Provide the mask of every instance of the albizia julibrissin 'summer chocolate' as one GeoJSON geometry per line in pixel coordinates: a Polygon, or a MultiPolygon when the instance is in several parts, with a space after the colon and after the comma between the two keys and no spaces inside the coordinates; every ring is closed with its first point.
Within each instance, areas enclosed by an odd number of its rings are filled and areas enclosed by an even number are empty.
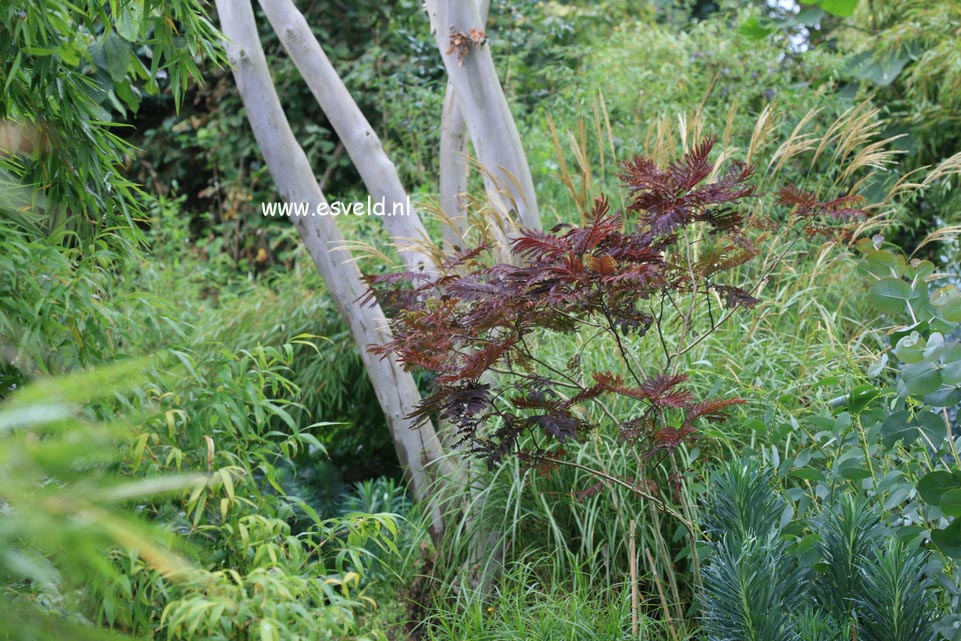
{"type": "Polygon", "coordinates": [[[705,310],[701,331],[689,334],[688,345],[714,330],[736,308],[750,308],[758,302],[749,289],[723,281],[725,273],[758,255],[757,238],[774,224],[795,226],[797,239],[806,233],[820,233],[862,216],[856,195],[821,203],[815,196],[790,188],[780,191],[772,208],[783,215],[780,223],[761,213],[750,166],[735,162],[713,182],[707,182],[715,169],[708,157],[715,141],[708,139],[690,151],[681,161],[663,168],[640,156],[624,164],[621,177],[633,200],[624,212],[611,212],[607,199],[598,198],[582,226],[562,224],[547,232],[525,230],[512,242],[513,264],[489,264],[485,245],[461,252],[440,266],[440,276],[400,273],[368,277],[370,301],[375,297],[393,314],[393,341],[371,350],[382,355],[395,354],[408,369],[420,368],[434,374],[431,389],[412,415],[423,422],[436,417],[453,425],[464,442],[492,464],[511,452],[536,460],[593,427],[589,404],[608,394],[638,400],[631,415],[616,418],[607,413],[592,413],[617,422],[622,438],[653,454],[669,452],[694,435],[699,419],[720,420],[726,407],[743,402],[739,398],[697,399],[681,386],[689,376],[678,371],[679,350],[671,351],[664,339],[668,312],[692,324],[690,300],[698,299],[705,310]],[[580,333],[599,349],[602,335],[620,355],[624,372],[583,372],[579,352],[562,368],[538,358],[537,346],[544,332],[580,333]],[[629,336],[645,336],[654,327],[665,352],[663,368],[653,372],[651,364],[640,365],[630,351],[629,336]],[[711,299],[720,301],[720,309],[713,309],[711,299]]]}

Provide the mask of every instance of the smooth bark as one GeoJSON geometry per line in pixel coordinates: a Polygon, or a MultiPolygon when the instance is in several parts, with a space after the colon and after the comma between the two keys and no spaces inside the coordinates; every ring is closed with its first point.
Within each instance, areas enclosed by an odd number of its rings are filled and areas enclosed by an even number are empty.
{"type": "MultiPolygon", "coordinates": [[[[426,501],[431,507],[431,535],[438,541],[443,531],[441,511],[436,501],[432,501],[435,479],[447,471],[436,432],[431,424],[412,430],[412,421],[405,417],[421,398],[412,377],[392,358],[377,358],[369,353],[368,347],[388,341],[391,334],[380,306],[361,308],[357,301],[366,291],[359,271],[347,252],[335,250],[344,240],[330,216],[304,216],[293,219],[298,232],[356,342],[392,434],[400,461],[406,471],[415,498],[426,501]]],[[[282,197],[288,202],[307,203],[312,209],[326,202],[303,150],[294,137],[273,84],[259,39],[250,0],[216,0],[223,33],[228,37],[227,55],[254,134],[282,197]]]]}
{"type": "Polygon", "coordinates": [[[541,225],[531,174],[519,134],[495,69],[489,46],[485,43],[477,43],[465,54],[451,48],[451,36],[457,34],[470,35],[473,28],[478,34],[484,31],[485,24],[476,2],[463,0],[426,0],[426,6],[434,35],[479,162],[485,169],[485,185],[489,201],[509,219],[515,218],[509,214],[513,210],[522,225],[539,230],[541,225]]]}
{"type": "MultiPolygon", "coordinates": [[[[463,236],[467,227],[467,211],[466,198],[468,185],[469,171],[467,152],[467,125],[452,81],[448,80],[446,88],[441,121],[441,131],[439,153],[439,177],[440,205],[445,217],[443,229],[443,240],[448,247],[463,245],[463,236]]],[[[489,0],[477,0],[478,12],[481,23],[486,25],[489,13],[489,0]]]]}
{"type": "Polygon", "coordinates": [[[467,154],[467,128],[452,82],[448,80],[442,114],[439,156],[439,175],[440,207],[444,214],[442,233],[445,245],[450,248],[464,245],[464,236],[467,226],[467,211],[466,198],[469,174],[469,168],[467,154]]]}

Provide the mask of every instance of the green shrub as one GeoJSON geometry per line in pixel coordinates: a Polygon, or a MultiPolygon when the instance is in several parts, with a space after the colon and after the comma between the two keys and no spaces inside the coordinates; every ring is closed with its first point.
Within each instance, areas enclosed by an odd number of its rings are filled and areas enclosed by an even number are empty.
{"type": "MultiPolygon", "coordinates": [[[[0,518],[2,608],[13,638],[105,638],[91,622],[138,635],[164,635],[171,639],[224,638],[341,638],[358,632],[357,614],[374,605],[363,593],[371,567],[379,568],[396,554],[397,522],[391,514],[320,513],[308,502],[285,491],[286,479],[296,476],[296,461],[306,452],[323,455],[323,446],[306,427],[290,414],[300,390],[288,379],[295,346],[232,351],[218,344],[201,344],[193,348],[171,349],[152,361],[123,361],[105,370],[77,370],[64,381],[23,387],[23,378],[13,381],[10,404],[0,420],[0,478],[3,482],[4,513],[0,518]]],[[[51,247],[45,266],[60,266],[83,287],[92,282],[112,286],[108,273],[95,282],[82,271],[72,272],[60,249],[51,247]]],[[[76,293],[73,279],[47,293],[53,305],[35,308],[44,312],[57,310],[76,293]]],[[[139,335],[127,336],[125,325],[109,327],[107,335],[134,347],[145,341],[139,335]]],[[[8,260],[39,253],[37,243],[18,246],[14,237],[8,260]]],[[[56,317],[92,326],[81,304],[56,317]]],[[[63,349],[63,368],[76,370],[87,358],[63,349]]],[[[112,298],[100,297],[108,318],[120,315],[112,298]]],[[[12,298],[10,309],[33,322],[19,298],[12,298]]],[[[386,486],[393,498],[384,507],[402,507],[397,486],[386,486]]],[[[59,335],[41,324],[40,338],[59,335]]],[[[88,359],[117,357],[105,352],[88,359]]]]}
{"type": "Polygon", "coordinates": [[[790,523],[795,511],[775,493],[770,475],[761,471],[756,464],[742,461],[726,464],[716,475],[704,507],[704,521],[711,543],[703,575],[704,583],[700,597],[703,626],[708,641],[737,638],[753,641],[848,639],[855,630],[858,638],[874,641],[934,641],[938,635],[935,624],[937,616],[936,586],[942,569],[917,542],[899,539],[889,526],[883,524],[877,505],[846,491],[826,500],[803,522],[790,523]],[[751,505],[769,506],[756,513],[751,505]],[[773,508],[779,500],[785,509],[773,508]]]}
{"type": "Polygon", "coordinates": [[[295,348],[288,344],[279,349],[261,347],[236,353],[208,346],[196,355],[184,350],[172,350],[166,369],[158,369],[134,401],[157,403],[158,416],[145,424],[127,452],[128,472],[135,475],[192,470],[208,474],[212,481],[172,500],[143,506],[146,513],[180,532],[201,572],[184,584],[170,583],[134,559],[121,559],[136,579],[134,592],[146,594],[131,607],[129,590],[122,583],[90,594],[100,620],[143,632],[160,631],[175,639],[231,637],[258,638],[306,639],[322,633],[338,639],[354,629],[354,610],[369,605],[360,594],[361,582],[377,556],[394,555],[397,526],[393,516],[352,513],[344,516],[320,513],[307,501],[286,491],[284,480],[298,469],[295,461],[306,451],[324,452],[322,444],[310,433],[316,426],[301,426],[288,411],[299,392],[288,377],[295,348]]]}
{"type": "Polygon", "coordinates": [[[106,367],[80,372],[20,388],[0,408],[0,545],[0,616],[3,622],[2,639],[111,639],[119,637],[93,627],[82,606],[82,590],[131,584],[123,568],[109,561],[108,549],[136,550],[143,564],[159,575],[182,577],[193,569],[183,557],[171,551],[175,537],[160,524],[148,525],[123,504],[206,484],[207,478],[198,474],[132,479],[116,473],[121,453],[116,442],[131,438],[134,428],[125,421],[98,422],[85,403],[107,398],[137,383],[144,361],[126,361],[106,367]]]}
{"type": "Polygon", "coordinates": [[[21,386],[38,376],[58,374],[86,366],[101,364],[125,355],[138,354],[144,346],[157,345],[168,310],[151,297],[133,294],[119,287],[115,274],[126,263],[127,255],[114,249],[110,233],[99,237],[90,252],[64,248],[58,237],[49,238],[35,230],[17,225],[13,219],[4,217],[0,221],[0,399],[4,398],[12,386],[21,386]]]}

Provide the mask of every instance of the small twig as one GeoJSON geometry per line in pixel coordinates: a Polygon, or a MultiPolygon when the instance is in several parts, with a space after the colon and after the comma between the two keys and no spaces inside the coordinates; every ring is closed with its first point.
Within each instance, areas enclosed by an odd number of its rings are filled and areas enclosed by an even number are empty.
{"type": "Polygon", "coordinates": [[[671,363],[672,357],[663,333],[662,327],[664,312],[664,296],[662,296],[660,300],[660,308],[657,316],[655,320],[655,324],[657,331],[666,360],[665,369],[669,368],[671,363]]]}
{"type": "Polygon", "coordinates": [[[558,459],[544,455],[543,460],[559,465],[571,467],[588,473],[607,481],[623,487],[634,494],[649,500],[660,510],[670,515],[682,523],[692,536],[696,536],[696,529],[693,523],[687,520],[683,515],[672,508],[659,498],[635,486],[601,471],[575,462],[558,459]]]}
{"type": "Polygon", "coordinates": [[[673,623],[669,605],[667,602],[660,577],[656,569],[655,561],[651,555],[649,550],[645,547],[645,553],[647,557],[655,584],[664,612],[665,619],[674,641],[678,641],[678,635],[673,623]]]}
{"type": "MultiPolygon", "coordinates": [[[[492,366],[487,369],[489,371],[498,374],[508,375],[520,377],[529,380],[534,380],[537,376],[533,374],[526,374],[517,372],[511,368],[505,369],[492,366]]],[[[577,383],[567,383],[562,381],[552,380],[550,382],[558,386],[578,391],[584,391],[584,387],[577,383]]],[[[557,373],[556,370],[551,370],[557,373]]]]}
{"type": "MultiPolygon", "coordinates": [[[[775,269],[783,260],[788,253],[794,246],[800,238],[801,234],[799,230],[795,230],[795,237],[790,242],[783,252],[777,255],[776,259],[772,262],[769,268],[763,272],[755,285],[749,290],[749,294],[753,294],[758,291],[762,285],[766,283],[773,273],[775,269]]],[[[711,328],[700,335],[690,343],[676,353],[674,357],[679,358],[695,347],[712,334],[721,326],[733,315],[737,308],[731,308],[726,311],[716,323],[712,324],[711,328]]]]}
{"type": "Polygon", "coordinates": [[[523,346],[525,353],[525,357],[540,365],[549,371],[569,381],[572,387],[582,391],[586,390],[583,384],[573,377],[551,366],[534,356],[531,351],[525,340],[521,337],[521,345],[523,346]]]}
{"type": "Polygon", "coordinates": [[[643,385],[642,379],[640,377],[632,366],[630,360],[630,356],[632,356],[626,349],[623,344],[619,333],[614,325],[609,313],[605,310],[604,315],[608,323],[609,330],[614,337],[626,367],[637,384],[639,386],[643,385]]]}
{"type": "Polygon", "coordinates": [[[637,566],[636,541],[635,533],[636,522],[633,518],[629,525],[629,563],[631,586],[631,625],[632,637],[637,638],[639,634],[638,618],[639,602],[637,566]]]}

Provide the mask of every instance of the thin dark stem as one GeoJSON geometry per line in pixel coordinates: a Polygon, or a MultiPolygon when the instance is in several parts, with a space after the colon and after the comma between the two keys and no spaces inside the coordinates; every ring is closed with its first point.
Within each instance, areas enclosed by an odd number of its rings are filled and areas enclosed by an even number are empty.
{"type": "Polygon", "coordinates": [[[521,337],[520,343],[522,346],[526,357],[551,372],[569,381],[572,387],[581,391],[585,389],[581,383],[571,376],[549,365],[536,357],[532,354],[530,349],[523,337],[521,337]]]}
{"type": "MultiPolygon", "coordinates": [[[[488,367],[488,371],[498,374],[515,376],[529,380],[535,379],[536,375],[520,373],[512,369],[504,369],[493,367],[488,367]]],[[[550,382],[555,385],[578,391],[584,391],[585,388],[581,385],[576,383],[566,383],[562,381],[552,380],[550,382]]]]}
{"type": "Polygon", "coordinates": [[[669,290],[665,290],[665,293],[668,299],[671,303],[675,310],[679,315],[683,317],[683,313],[677,303],[674,299],[669,290]]]}
{"type": "Polygon", "coordinates": [[[642,386],[642,380],[632,366],[630,360],[630,354],[626,349],[623,344],[619,333],[614,325],[609,313],[608,313],[606,309],[604,314],[610,331],[614,337],[625,365],[638,386],[642,386]]]}
{"type": "Polygon", "coordinates": [[[709,322],[710,326],[714,326],[713,306],[712,306],[710,290],[710,281],[707,284],[707,289],[705,295],[707,299],[707,303],[709,322]]]}
{"type": "MultiPolygon", "coordinates": [[[[762,275],[754,286],[749,290],[749,294],[753,294],[758,291],[763,284],[766,283],[776,268],[799,240],[801,236],[800,230],[795,230],[795,237],[790,241],[785,249],[778,255],[771,265],[762,275]]],[[[730,318],[736,310],[736,308],[732,308],[727,310],[717,322],[712,324],[710,328],[687,345],[676,353],[678,359],[699,344],[714,332],[730,318]]]]}
{"type": "Polygon", "coordinates": [[[578,351],[577,359],[581,359],[584,352],[589,344],[595,340],[595,339],[608,331],[609,328],[598,325],[596,326],[599,327],[598,331],[593,334],[585,341],[578,351]]]}
{"type": "Polygon", "coordinates": [[[665,365],[665,369],[670,368],[672,357],[664,336],[662,327],[664,314],[664,296],[662,296],[660,300],[660,308],[655,323],[657,329],[657,333],[666,359],[665,365]]]}
{"type": "Polygon", "coordinates": [[[697,536],[696,529],[692,521],[688,520],[680,513],[668,505],[661,499],[633,485],[599,470],[575,462],[544,456],[543,460],[556,464],[574,468],[588,473],[611,483],[621,486],[634,494],[650,501],[656,505],[658,509],[672,516],[682,523],[692,536],[697,536]]]}
{"type": "Polygon", "coordinates": [[[577,324],[595,327],[600,329],[604,329],[604,327],[598,323],[594,323],[583,318],[576,317],[572,315],[562,311],[556,310],[551,310],[551,313],[555,313],[569,319],[577,324]]]}

